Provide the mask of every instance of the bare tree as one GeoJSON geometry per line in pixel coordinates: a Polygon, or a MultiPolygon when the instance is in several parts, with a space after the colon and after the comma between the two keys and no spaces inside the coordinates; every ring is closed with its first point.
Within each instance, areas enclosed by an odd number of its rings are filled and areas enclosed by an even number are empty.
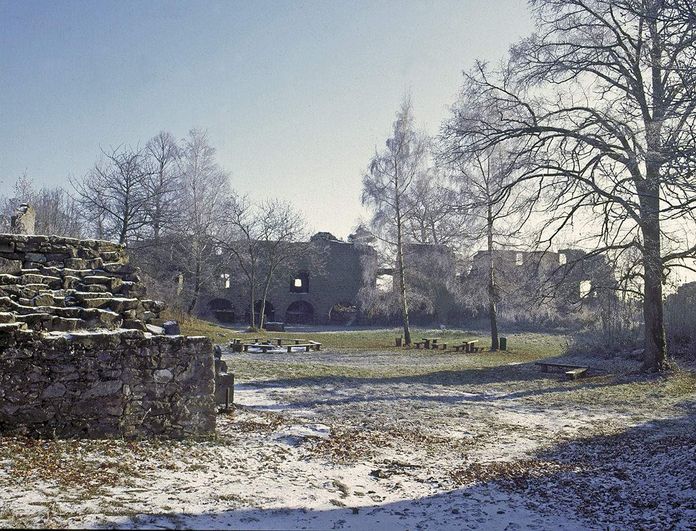
{"type": "Polygon", "coordinates": [[[267,298],[271,286],[279,272],[295,263],[307,254],[309,243],[304,241],[306,236],[305,221],[291,204],[278,200],[269,200],[256,204],[249,201],[247,197],[232,197],[226,209],[224,221],[225,229],[220,244],[230,255],[245,278],[249,292],[251,327],[256,329],[256,296],[260,295],[260,302],[258,328],[264,328],[267,298]]]}
{"type": "Polygon", "coordinates": [[[221,247],[230,257],[238,270],[245,279],[247,285],[250,304],[250,325],[254,330],[256,326],[255,313],[254,309],[258,287],[258,283],[261,254],[261,243],[259,238],[260,230],[260,220],[256,215],[254,206],[249,200],[247,196],[231,196],[225,205],[221,228],[218,238],[218,243],[221,247]]]}
{"type": "Polygon", "coordinates": [[[196,307],[202,288],[212,280],[215,272],[212,266],[214,251],[214,239],[219,230],[226,198],[229,193],[229,178],[227,173],[220,168],[215,159],[215,150],[210,144],[205,131],[192,129],[183,143],[182,154],[182,203],[183,215],[186,222],[181,235],[180,245],[184,253],[180,264],[185,273],[192,279],[193,283],[190,301],[187,308],[187,313],[192,314],[196,307]]]}
{"type": "Polygon", "coordinates": [[[71,182],[79,203],[96,225],[95,230],[98,237],[113,237],[123,245],[138,237],[140,232],[148,224],[147,207],[152,196],[147,184],[151,174],[145,160],[144,150],[127,147],[118,147],[107,152],[102,150],[103,157],[83,179],[71,182]]]}
{"type": "Polygon", "coordinates": [[[499,341],[497,307],[500,296],[500,289],[497,282],[496,246],[503,244],[510,245],[528,219],[535,197],[516,180],[523,165],[520,146],[511,141],[490,145],[482,145],[474,141],[480,121],[493,122],[497,115],[482,116],[481,112],[491,110],[478,108],[476,99],[470,98],[466,86],[459,101],[452,108],[452,115],[443,125],[440,140],[440,159],[451,173],[452,179],[459,184],[459,206],[466,214],[469,220],[466,239],[472,246],[484,240],[487,260],[487,293],[491,338],[491,350],[499,350],[499,341]],[[514,194],[511,187],[515,183],[514,194]]]}
{"type": "Polygon", "coordinates": [[[663,315],[662,283],[671,267],[692,267],[684,261],[695,256],[696,245],[691,239],[696,221],[693,207],[696,197],[692,176],[696,167],[696,20],[691,3],[678,0],[533,0],[538,32],[513,47],[509,62],[497,77],[481,65],[467,78],[483,100],[490,101],[501,117],[495,122],[480,121],[478,139],[482,147],[517,138],[534,163],[519,180],[536,181],[546,201],[540,240],[548,243],[573,223],[585,223],[585,241],[593,240],[596,248],[591,254],[608,253],[619,255],[636,248],[639,252],[642,287],[645,353],[644,369],[663,370],[667,365],[663,315]]]}
{"type": "Polygon", "coordinates": [[[405,98],[394,122],[392,135],[386,142],[386,149],[375,154],[370,163],[367,174],[363,178],[362,203],[373,208],[372,226],[383,241],[394,247],[396,254],[397,273],[399,278],[399,288],[404,339],[406,345],[411,345],[404,253],[404,232],[405,220],[409,219],[410,209],[405,198],[413,182],[426,171],[425,165],[428,154],[428,142],[424,135],[415,130],[410,99],[405,98]]]}
{"type": "Polygon", "coordinates": [[[176,140],[169,132],[161,131],[146,143],[145,149],[150,165],[149,178],[145,183],[148,190],[149,201],[146,212],[155,246],[159,244],[162,233],[175,228],[180,220],[181,208],[181,167],[180,163],[181,155],[180,149],[176,140]]]}

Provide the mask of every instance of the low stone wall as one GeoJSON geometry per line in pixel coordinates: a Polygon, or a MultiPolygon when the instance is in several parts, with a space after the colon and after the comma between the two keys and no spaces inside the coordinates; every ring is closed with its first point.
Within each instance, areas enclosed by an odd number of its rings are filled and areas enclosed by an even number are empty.
{"type": "Polygon", "coordinates": [[[117,437],[160,437],[177,438],[213,434],[215,427],[214,379],[214,363],[211,341],[206,337],[152,336],[136,330],[120,330],[109,332],[77,332],[69,334],[41,334],[28,330],[17,330],[0,335],[0,432],[24,434],[43,437],[81,437],[94,438],[117,437]]]}

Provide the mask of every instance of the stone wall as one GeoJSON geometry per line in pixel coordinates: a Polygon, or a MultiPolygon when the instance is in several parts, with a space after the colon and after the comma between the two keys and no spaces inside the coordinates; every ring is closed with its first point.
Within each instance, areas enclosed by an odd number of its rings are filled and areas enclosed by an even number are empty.
{"type": "Polygon", "coordinates": [[[164,334],[178,334],[176,323],[159,320],[164,304],[148,299],[137,269],[129,265],[124,247],[109,242],[46,236],[0,234],[0,432],[49,437],[182,437],[211,435],[215,428],[215,372],[211,340],[206,338],[164,334]]]}
{"type": "Polygon", "coordinates": [[[149,336],[135,330],[96,333],[83,332],[66,335],[38,335],[29,331],[18,331],[0,336],[0,433],[24,433],[35,436],[80,437],[147,437],[156,436],[177,438],[210,434],[215,429],[214,368],[210,339],[202,337],[185,337],[149,336]]]}

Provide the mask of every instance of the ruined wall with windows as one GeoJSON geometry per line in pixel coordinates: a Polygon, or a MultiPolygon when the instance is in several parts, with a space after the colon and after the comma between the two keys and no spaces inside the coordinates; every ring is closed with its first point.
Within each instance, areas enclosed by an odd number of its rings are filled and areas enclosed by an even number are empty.
{"type": "MultiPolygon", "coordinates": [[[[616,282],[610,265],[603,256],[590,256],[584,251],[576,249],[563,249],[557,252],[544,251],[494,250],[493,262],[498,310],[502,317],[516,321],[561,322],[582,317],[582,312],[611,302],[615,297],[616,282]]],[[[461,278],[469,295],[482,303],[469,305],[476,312],[487,313],[488,281],[490,260],[488,251],[480,251],[473,256],[470,272],[461,278]]]]}
{"type": "MultiPolygon", "coordinates": [[[[370,247],[339,240],[328,233],[319,233],[311,239],[308,252],[306,242],[298,243],[298,257],[287,267],[281,268],[275,276],[266,301],[265,315],[266,321],[280,321],[291,324],[347,324],[357,319],[358,293],[364,285],[363,270],[365,261],[376,260],[376,252],[370,247]]],[[[243,276],[234,273],[234,265],[221,262],[217,286],[207,289],[202,306],[202,313],[221,321],[232,322],[250,322],[250,303],[249,290],[243,276]]],[[[261,304],[259,293],[254,310],[259,315],[261,304]]]]}

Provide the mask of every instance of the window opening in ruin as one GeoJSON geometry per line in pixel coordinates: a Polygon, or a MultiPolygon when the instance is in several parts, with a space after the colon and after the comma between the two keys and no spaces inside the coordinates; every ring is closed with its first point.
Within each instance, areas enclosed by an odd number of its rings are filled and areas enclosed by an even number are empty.
{"type": "Polygon", "coordinates": [[[294,293],[309,293],[309,274],[306,272],[300,272],[295,275],[291,283],[290,287],[290,291],[294,293]]]}
{"type": "Polygon", "coordinates": [[[389,274],[381,274],[376,277],[376,287],[378,291],[383,292],[391,292],[393,289],[393,275],[389,274]]]}
{"type": "Polygon", "coordinates": [[[223,288],[228,290],[231,286],[231,279],[230,274],[226,273],[222,273],[220,276],[222,283],[223,288]]]}
{"type": "Polygon", "coordinates": [[[524,261],[523,253],[519,252],[517,254],[516,252],[515,262],[517,266],[519,266],[523,265],[524,261]]]}
{"type": "Polygon", "coordinates": [[[581,280],[579,286],[579,292],[580,298],[585,298],[589,296],[592,291],[592,282],[589,280],[581,280]]]}
{"type": "Polygon", "coordinates": [[[560,253],[559,256],[559,264],[562,265],[566,265],[567,263],[567,258],[566,254],[562,253],[560,253]]]}

